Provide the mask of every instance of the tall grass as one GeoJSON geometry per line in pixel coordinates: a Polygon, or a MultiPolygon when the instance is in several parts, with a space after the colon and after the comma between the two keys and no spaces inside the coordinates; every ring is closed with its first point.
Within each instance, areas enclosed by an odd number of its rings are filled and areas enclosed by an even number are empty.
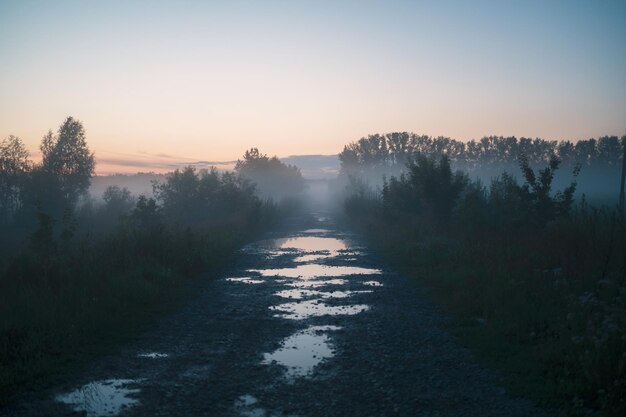
{"type": "Polygon", "coordinates": [[[162,312],[172,309],[182,300],[190,278],[202,273],[210,276],[227,263],[232,252],[245,241],[273,224],[281,215],[282,209],[271,203],[264,203],[246,216],[247,222],[235,215],[203,228],[180,228],[159,224],[148,227],[136,227],[125,221],[113,232],[97,238],[88,236],[65,239],[34,235],[31,242],[10,259],[3,259],[0,275],[0,404],[5,404],[27,389],[37,391],[80,367],[86,360],[111,349],[119,342],[131,336],[162,312]]]}
{"type": "Polygon", "coordinates": [[[422,285],[426,286],[451,317],[451,329],[487,363],[499,369],[513,391],[571,415],[582,415],[588,409],[599,410],[606,416],[626,416],[626,224],[616,210],[591,208],[583,202],[566,215],[560,216],[541,227],[531,225],[512,228],[474,227],[451,220],[443,224],[434,224],[416,213],[397,210],[381,197],[360,193],[346,201],[346,219],[356,228],[365,233],[389,262],[405,271],[422,285]]]}

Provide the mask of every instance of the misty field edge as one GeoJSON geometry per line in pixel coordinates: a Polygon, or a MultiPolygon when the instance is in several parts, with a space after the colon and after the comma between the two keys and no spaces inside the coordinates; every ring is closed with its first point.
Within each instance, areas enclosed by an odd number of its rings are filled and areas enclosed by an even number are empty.
{"type": "MultiPolygon", "coordinates": [[[[495,371],[499,381],[512,395],[528,399],[557,415],[572,416],[584,415],[592,408],[607,416],[620,416],[624,408],[624,400],[620,398],[620,386],[614,386],[611,393],[606,382],[618,374],[624,365],[619,359],[619,343],[603,347],[579,359],[585,340],[576,340],[575,331],[562,329],[564,317],[572,314],[564,296],[558,296],[551,281],[563,279],[568,270],[536,268],[531,272],[517,271],[511,275],[507,263],[513,254],[527,252],[526,264],[554,260],[553,254],[545,256],[546,248],[551,246],[559,250],[553,242],[556,234],[575,230],[575,220],[567,220],[540,236],[520,236],[506,244],[498,238],[466,239],[445,234],[416,237],[411,230],[397,225],[382,225],[367,214],[359,219],[345,219],[351,228],[362,234],[382,260],[404,274],[414,283],[426,290],[426,294],[440,307],[447,316],[446,327],[460,342],[474,353],[480,362],[495,371]],[[519,288],[520,294],[515,295],[513,282],[526,279],[531,283],[519,288]],[[484,256],[471,257],[492,250],[491,263],[487,268],[484,256]],[[536,330],[536,324],[544,321],[545,335],[536,330]],[[589,363],[577,371],[572,366],[585,360],[589,363]],[[523,297],[536,296],[524,309],[523,297]],[[589,367],[598,369],[596,375],[588,375],[589,367]],[[528,328],[528,333],[522,335],[519,328],[528,328]],[[544,240],[541,244],[530,246],[536,240],[544,240]],[[488,270],[497,272],[489,276],[488,270]],[[560,330],[565,334],[555,334],[560,330]]],[[[595,241],[590,243],[601,253],[609,243],[608,233],[603,240],[603,231],[612,226],[606,216],[595,233],[595,241]]],[[[612,244],[618,247],[612,261],[605,268],[615,268],[615,257],[619,258],[619,246],[625,244],[618,231],[612,244]]],[[[592,313],[582,308],[577,314],[583,318],[592,313]]],[[[584,274],[601,266],[593,264],[580,273],[584,274]]],[[[604,263],[604,258],[595,263],[604,263]]],[[[624,230],[623,220],[620,230],[624,230]]]]}
{"type": "MultiPolygon", "coordinates": [[[[212,254],[209,258],[195,263],[192,269],[172,251],[172,258],[161,258],[158,262],[152,257],[137,260],[133,265],[108,272],[102,265],[86,265],[92,258],[84,257],[82,263],[63,262],[73,269],[68,279],[59,290],[53,282],[35,282],[11,289],[12,300],[4,303],[4,320],[0,335],[0,347],[3,359],[0,369],[0,406],[7,406],[24,395],[45,395],[52,386],[65,383],[70,378],[78,376],[87,364],[118,349],[155,323],[158,319],[174,311],[195,295],[192,291],[194,282],[213,279],[231,263],[236,250],[259,235],[262,231],[249,231],[229,239],[213,238],[203,249],[212,254]],[[29,299],[38,303],[29,303],[29,299]]],[[[110,242],[113,246],[122,242],[110,242]]],[[[181,244],[178,239],[173,245],[181,244]]]]}

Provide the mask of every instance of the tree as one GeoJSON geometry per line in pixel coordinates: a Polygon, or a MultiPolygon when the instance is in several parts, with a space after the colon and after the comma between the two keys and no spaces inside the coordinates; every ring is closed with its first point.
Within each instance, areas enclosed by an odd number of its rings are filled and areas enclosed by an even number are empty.
{"type": "Polygon", "coordinates": [[[68,116],[59,129],[57,136],[50,131],[44,136],[40,148],[42,152],[42,162],[32,170],[25,186],[23,215],[25,219],[31,218],[35,213],[40,211],[46,213],[56,220],[60,220],[66,210],[73,210],[78,199],[87,192],[95,166],[94,155],[90,151],[86,143],[85,132],[82,123],[68,116]]]}
{"type": "Polygon", "coordinates": [[[443,226],[449,221],[457,199],[468,183],[467,177],[460,172],[454,173],[446,156],[441,157],[439,163],[432,159],[420,154],[412,161],[407,164],[407,173],[401,174],[399,178],[393,177],[384,183],[382,193],[383,205],[388,212],[396,210],[401,217],[412,214],[422,218],[424,222],[428,222],[443,226]]]}
{"type": "Polygon", "coordinates": [[[164,216],[169,221],[178,225],[183,225],[188,226],[194,224],[207,215],[207,206],[199,192],[200,181],[194,167],[188,166],[181,170],[178,169],[167,175],[166,180],[161,183],[154,183],[153,187],[155,198],[161,205],[164,216]]]}
{"type": "Polygon", "coordinates": [[[46,174],[56,178],[59,187],[59,191],[65,203],[69,206],[73,206],[81,195],[86,193],[90,184],[90,179],[94,172],[95,166],[95,160],[87,145],[85,131],[81,122],[69,116],[59,128],[57,137],[53,135],[51,131],[44,137],[40,148],[43,155],[41,170],[46,174]]]}
{"type": "Polygon", "coordinates": [[[11,135],[0,142],[0,221],[9,219],[17,210],[21,206],[21,201],[25,179],[31,168],[31,163],[29,160],[29,154],[22,142],[18,137],[11,135]]]}
{"type": "Polygon", "coordinates": [[[270,158],[266,155],[259,152],[258,148],[253,148],[245,152],[242,160],[238,160],[234,169],[240,176],[257,184],[257,189],[260,194],[265,197],[271,197],[279,199],[296,195],[302,192],[305,186],[305,182],[299,169],[295,166],[285,164],[279,160],[276,156],[270,158]]]}
{"type": "Polygon", "coordinates": [[[220,174],[214,167],[209,170],[203,169],[198,172],[191,165],[181,170],[177,170],[167,175],[164,182],[155,182],[153,186],[156,202],[158,202],[165,221],[169,224],[185,227],[203,227],[213,224],[217,218],[224,223],[253,209],[258,206],[259,201],[255,194],[255,187],[240,176],[229,172],[220,174]]]}
{"type": "Polygon", "coordinates": [[[120,219],[120,217],[128,215],[136,205],[136,200],[131,193],[126,187],[121,188],[115,184],[107,187],[102,196],[104,203],[103,213],[101,219],[101,223],[110,228],[120,219]]]}

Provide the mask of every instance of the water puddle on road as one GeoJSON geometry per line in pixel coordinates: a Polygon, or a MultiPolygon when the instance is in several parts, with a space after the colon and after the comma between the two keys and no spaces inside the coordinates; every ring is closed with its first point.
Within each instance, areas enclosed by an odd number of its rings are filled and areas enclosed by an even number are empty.
{"type": "MultiPolygon", "coordinates": [[[[303,231],[292,237],[262,241],[257,247],[263,250],[265,258],[271,261],[264,263],[265,268],[250,269],[242,275],[250,274],[251,278],[231,278],[230,281],[247,282],[258,281],[277,288],[272,291],[279,301],[268,306],[274,316],[282,319],[299,321],[332,316],[352,316],[369,310],[370,306],[364,303],[350,304],[350,297],[374,292],[366,286],[380,286],[379,281],[365,281],[383,273],[380,269],[356,266],[365,253],[362,247],[354,246],[338,234],[332,235],[333,231],[321,228],[311,228],[303,231]],[[325,261],[332,258],[334,265],[324,265],[325,261]],[[362,285],[358,290],[353,288],[353,284],[362,285]]],[[[310,376],[317,365],[335,354],[332,347],[332,332],[341,328],[329,325],[316,325],[307,327],[282,340],[278,349],[263,355],[262,364],[276,364],[284,367],[287,380],[292,381],[296,378],[310,376]]],[[[267,415],[268,411],[258,407],[256,398],[248,395],[239,398],[235,403],[235,408],[240,415],[259,416],[267,415]]]]}
{"type": "Polygon", "coordinates": [[[76,390],[69,393],[56,396],[56,400],[72,407],[75,412],[85,412],[88,417],[115,416],[125,409],[139,404],[139,401],[131,396],[140,392],[139,388],[129,388],[129,386],[138,383],[138,380],[126,379],[108,379],[110,380],[97,381],[87,384],[76,390]]]}
{"type": "Polygon", "coordinates": [[[294,257],[294,262],[299,263],[305,263],[317,261],[322,259],[326,259],[331,257],[333,256],[329,253],[319,253],[315,254],[311,254],[299,256],[295,258],[294,257]]]}
{"type": "Polygon", "coordinates": [[[321,291],[317,290],[297,289],[291,289],[287,290],[283,290],[274,294],[282,298],[295,299],[301,299],[314,297],[329,298],[346,298],[351,296],[355,294],[364,293],[371,293],[371,290],[355,291],[321,291]]]}
{"type": "Polygon", "coordinates": [[[325,251],[336,252],[347,249],[347,247],[343,240],[335,238],[325,237],[305,236],[303,237],[297,237],[289,238],[281,242],[279,246],[280,249],[294,249],[308,252],[325,251]]]}
{"type": "Polygon", "coordinates": [[[331,231],[327,229],[319,229],[321,228],[315,229],[308,229],[303,231],[302,233],[305,234],[321,234],[330,233],[331,231]]]}
{"type": "Polygon", "coordinates": [[[265,282],[266,281],[251,278],[249,277],[234,277],[232,278],[226,278],[226,281],[235,282],[245,283],[250,284],[261,284],[265,282]]]}
{"type": "Polygon", "coordinates": [[[303,288],[316,288],[323,287],[329,285],[343,285],[347,283],[347,281],[343,279],[328,279],[324,280],[300,280],[292,282],[285,284],[290,287],[303,288]]]}
{"type": "MultiPolygon", "coordinates": [[[[307,236],[303,237],[296,237],[281,241],[278,247],[282,250],[296,250],[307,254],[296,257],[294,261],[299,263],[306,262],[310,262],[318,260],[337,256],[348,248],[342,240],[336,238],[307,236]]],[[[318,233],[325,229],[309,229],[309,233],[318,233]]]]}
{"type": "Polygon", "coordinates": [[[165,353],[154,352],[150,352],[148,353],[140,353],[136,356],[140,358],[156,359],[167,358],[169,355],[165,353]]]}
{"type": "Polygon", "coordinates": [[[258,401],[256,397],[247,394],[241,396],[235,401],[234,406],[239,415],[246,417],[266,417],[266,410],[257,406],[258,401]]]}
{"type": "Polygon", "coordinates": [[[290,268],[266,269],[252,269],[248,272],[258,273],[263,276],[267,277],[276,276],[291,278],[311,279],[319,277],[336,277],[352,275],[372,275],[383,273],[380,269],[346,266],[331,266],[316,264],[305,264],[290,268]]]}
{"type": "Polygon", "coordinates": [[[320,301],[319,299],[313,299],[304,301],[298,302],[280,304],[275,306],[269,306],[270,310],[277,311],[276,317],[294,320],[304,320],[312,317],[346,315],[354,315],[368,310],[369,306],[364,304],[332,306],[320,301]]]}
{"type": "Polygon", "coordinates": [[[339,330],[341,327],[333,326],[311,326],[290,336],[282,341],[279,349],[271,353],[264,354],[262,364],[277,364],[286,367],[286,377],[293,378],[309,376],[315,367],[324,360],[332,357],[334,354],[330,344],[330,337],[327,333],[331,331],[339,330]]]}

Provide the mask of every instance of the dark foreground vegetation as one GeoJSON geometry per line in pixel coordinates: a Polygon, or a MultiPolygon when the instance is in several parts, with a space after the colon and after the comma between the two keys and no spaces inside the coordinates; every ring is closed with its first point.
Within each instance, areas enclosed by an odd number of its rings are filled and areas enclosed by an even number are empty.
{"type": "MultiPolygon", "coordinates": [[[[95,168],[94,157],[87,147],[83,125],[69,117],[54,136],[51,131],[42,142],[43,161],[34,165],[18,137],[10,137],[1,142],[0,177],[0,405],[8,402],[25,389],[37,390],[77,368],[84,360],[111,349],[114,344],[131,335],[161,312],[172,308],[182,298],[190,278],[202,273],[206,275],[225,265],[233,251],[245,241],[274,224],[290,210],[294,210],[294,203],[285,204],[259,198],[253,183],[255,158],[248,158],[238,165],[252,174],[246,179],[236,173],[221,173],[216,170],[196,170],[190,167],[168,174],[162,182],[155,182],[153,196],[134,196],[125,188],[110,186],[104,193],[100,204],[85,195],[95,168]]],[[[292,180],[300,174],[292,168],[286,168],[292,180]]]]}
{"type": "MultiPolygon", "coordinates": [[[[623,215],[616,207],[591,207],[582,196],[575,200],[578,172],[584,164],[568,162],[570,183],[558,190],[553,189],[554,178],[565,157],[563,152],[551,153],[554,149],[573,148],[565,143],[548,146],[544,155],[531,160],[522,147],[516,155],[520,179],[503,172],[487,186],[461,172],[454,172],[447,154],[425,155],[418,150],[395,155],[388,144],[380,145],[380,135],[348,146],[342,156],[343,174],[350,179],[344,208],[348,221],[366,234],[390,263],[400,267],[431,290],[437,300],[452,317],[451,328],[487,362],[502,371],[513,391],[573,415],[584,414],[586,409],[598,410],[608,416],[626,416],[626,228],[623,215]],[[401,173],[384,180],[379,188],[371,187],[365,178],[370,167],[379,174],[381,163],[357,156],[373,146],[380,150],[382,165],[394,166],[398,160],[406,164],[401,173]]],[[[617,146],[606,159],[621,167],[623,151],[618,141],[617,146]]],[[[595,158],[595,171],[610,170],[595,158]]],[[[591,143],[587,142],[572,147],[577,151],[591,143]]],[[[464,147],[466,153],[480,144],[471,144],[464,147]]],[[[508,158],[509,153],[502,151],[500,158],[508,158]]],[[[615,142],[607,139],[592,143],[615,142]]]]}

